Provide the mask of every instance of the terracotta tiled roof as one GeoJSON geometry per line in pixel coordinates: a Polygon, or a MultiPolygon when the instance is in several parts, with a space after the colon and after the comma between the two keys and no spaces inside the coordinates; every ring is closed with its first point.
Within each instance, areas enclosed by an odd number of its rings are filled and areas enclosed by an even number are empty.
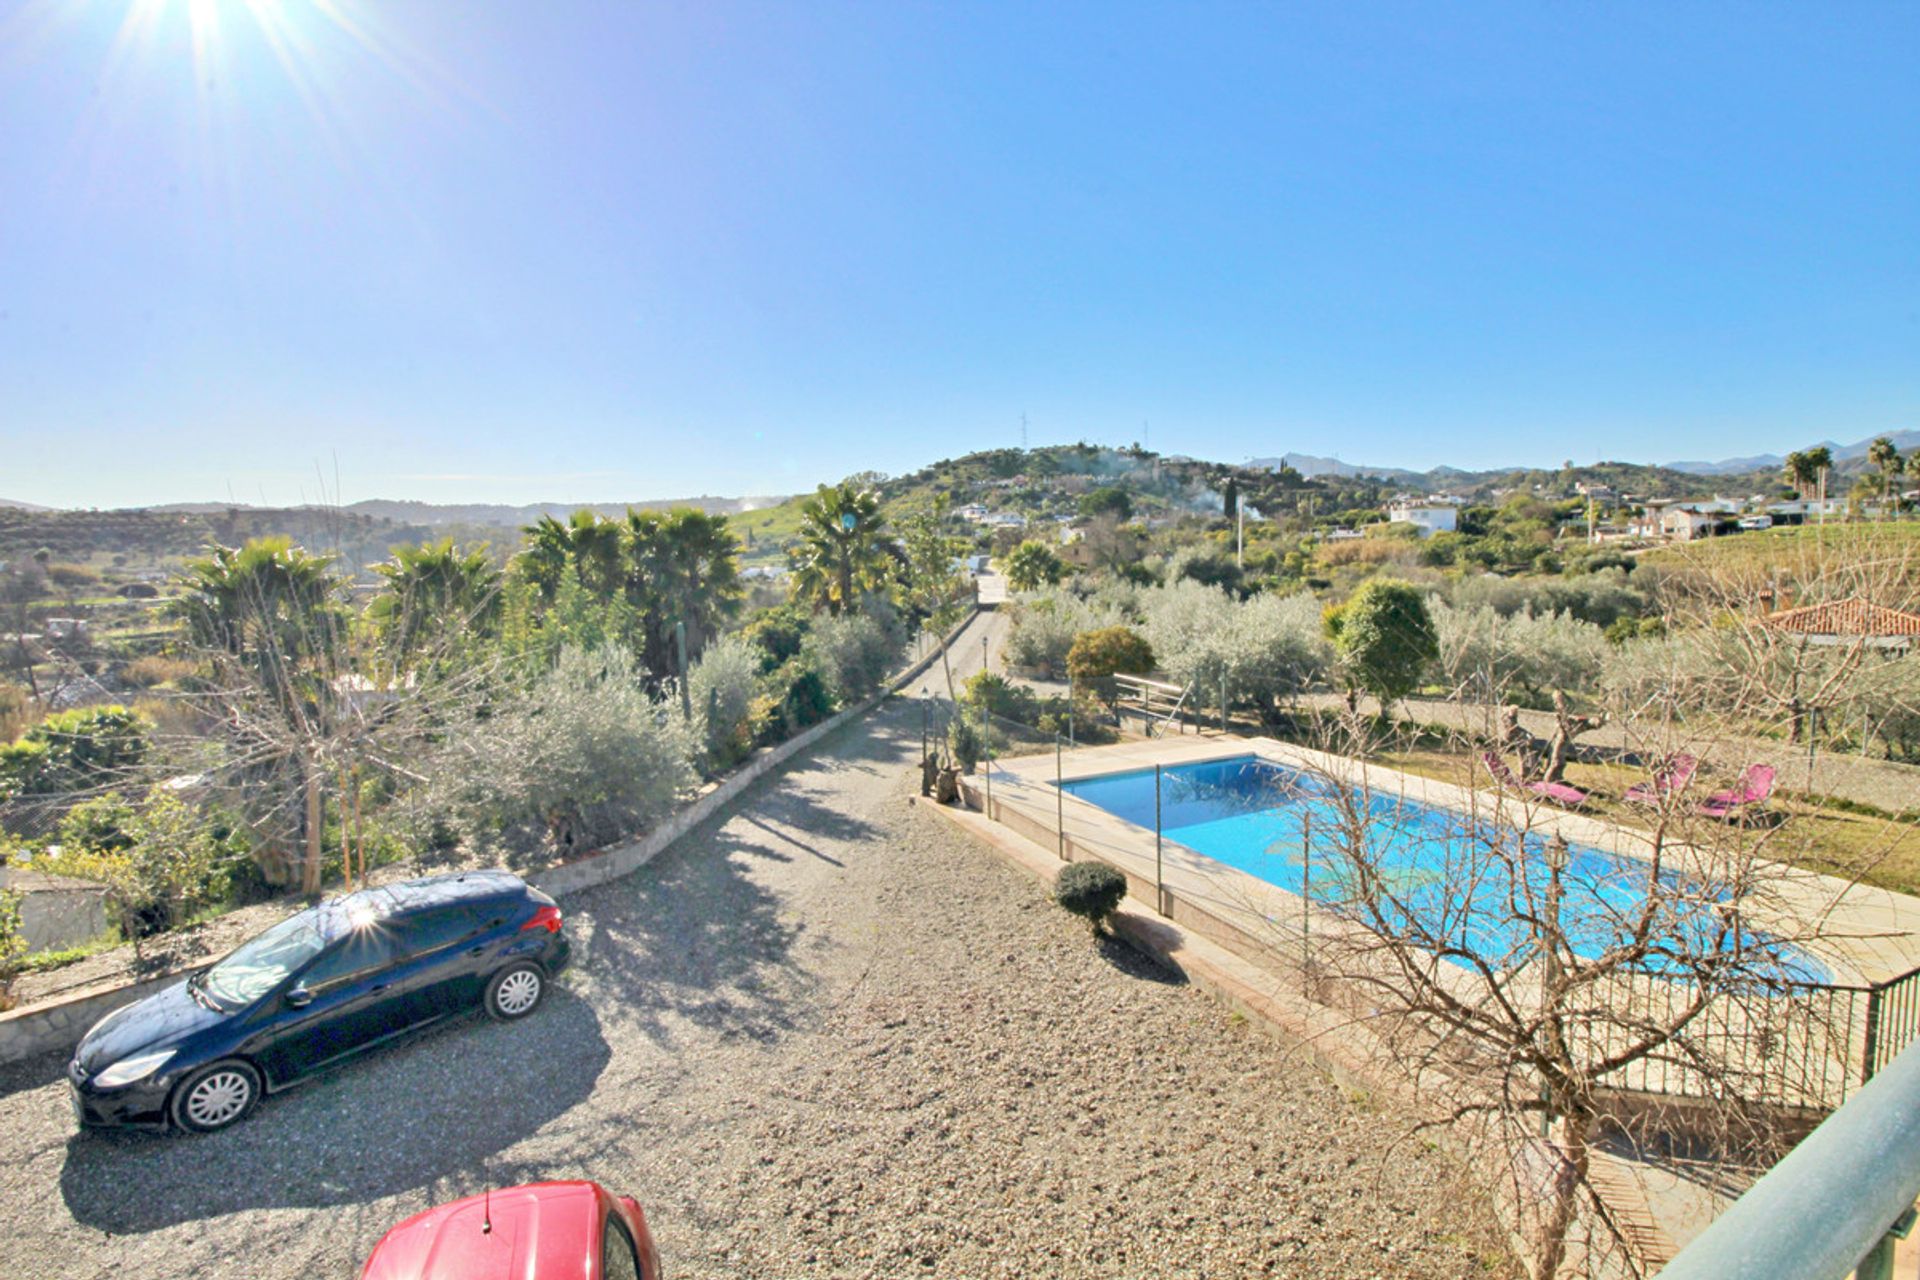
{"type": "Polygon", "coordinates": [[[1769,615],[1766,620],[1769,626],[1791,632],[1810,635],[1883,637],[1920,637],[1920,615],[1883,606],[1855,597],[1849,599],[1802,607],[1769,615]]]}

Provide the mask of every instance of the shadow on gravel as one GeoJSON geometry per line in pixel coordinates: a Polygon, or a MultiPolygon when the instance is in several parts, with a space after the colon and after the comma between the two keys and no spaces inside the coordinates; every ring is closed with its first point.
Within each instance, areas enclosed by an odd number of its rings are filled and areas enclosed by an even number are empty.
{"type": "Polygon", "coordinates": [[[105,1131],[70,1137],[59,1182],[62,1196],[75,1221],[115,1234],[143,1232],[248,1210],[350,1205],[434,1183],[450,1176],[466,1179],[498,1152],[523,1140],[588,1097],[611,1055],[592,1008],[563,985],[554,986],[544,1007],[523,1022],[505,1026],[477,1016],[432,1028],[263,1101],[252,1116],[226,1132],[204,1136],[105,1131]]]}
{"type": "Polygon", "coordinates": [[[590,917],[594,930],[582,965],[594,984],[593,998],[621,1026],[632,1026],[657,1043],[672,1039],[672,1023],[679,1018],[719,1034],[770,1042],[797,1026],[795,1008],[805,1002],[812,983],[791,961],[800,926],[781,921],[779,896],[749,876],[753,860],[793,861],[804,856],[754,823],[734,819],[764,815],[782,826],[812,831],[789,804],[771,805],[775,796],[790,802],[791,793],[767,793],[726,819],[704,827],[652,862],[645,873],[579,895],[573,909],[590,917]]]}
{"type": "Polygon", "coordinates": [[[0,1067],[0,1099],[22,1092],[38,1088],[63,1079],[70,1054],[65,1052],[43,1053],[0,1067]]]}
{"type": "MultiPolygon", "coordinates": [[[[1101,937],[1098,944],[1101,955],[1116,970],[1129,977],[1174,986],[1187,985],[1187,977],[1178,970],[1164,965],[1126,940],[1109,934],[1101,937]]],[[[1151,934],[1161,927],[1150,924],[1134,926],[1137,930],[1151,934]]]]}

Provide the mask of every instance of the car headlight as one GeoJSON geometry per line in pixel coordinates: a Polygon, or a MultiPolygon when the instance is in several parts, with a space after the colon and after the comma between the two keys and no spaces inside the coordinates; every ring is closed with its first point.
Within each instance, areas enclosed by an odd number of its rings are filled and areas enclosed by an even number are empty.
{"type": "Polygon", "coordinates": [[[93,1084],[103,1088],[112,1088],[131,1084],[152,1074],[174,1057],[177,1050],[169,1049],[124,1059],[111,1065],[94,1077],[93,1084]]]}

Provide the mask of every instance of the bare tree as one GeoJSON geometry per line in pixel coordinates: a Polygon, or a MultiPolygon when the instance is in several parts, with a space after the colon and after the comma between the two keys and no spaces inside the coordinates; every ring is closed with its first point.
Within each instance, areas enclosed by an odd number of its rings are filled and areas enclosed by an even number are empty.
{"type": "Polygon", "coordinates": [[[398,602],[401,615],[427,614],[431,622],[402,629],[367,624],[352,611],[347,589],[325,559],[309,555],[281,539],[255,542],[242,549],[220,548],[189,566],[180,611],[186,623],[189,648],[205,675],[185,697],[216,725],[223,752],[210,764],[266,845],[262,871],[274,878],[273,851],[300,843],[299,877],[303,893],[321,888],[326,793],[338,795],[343,870],[365,876],[362,785],[377,776],[403,786],[423,780],[404,764],[421,744],[457,720],[459,709],[483,698],[495,674],[493,658],[473,640],[483,620],[494,614],[496,582],[466,596],[437,593],[429,609],[413,601],[398,602]]]}

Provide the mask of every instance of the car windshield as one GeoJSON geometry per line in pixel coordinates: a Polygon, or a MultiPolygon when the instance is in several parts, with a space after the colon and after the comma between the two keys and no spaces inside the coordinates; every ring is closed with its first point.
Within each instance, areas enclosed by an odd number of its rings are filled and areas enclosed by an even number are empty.
{"type": "Polygon", "coordinates": [[[327,943],[318,912],[307,910],[287,919],[247,942],[206,972],[200,986],[223,1005],[242,1006],[260,998],[322,950],[327,943]]]}

